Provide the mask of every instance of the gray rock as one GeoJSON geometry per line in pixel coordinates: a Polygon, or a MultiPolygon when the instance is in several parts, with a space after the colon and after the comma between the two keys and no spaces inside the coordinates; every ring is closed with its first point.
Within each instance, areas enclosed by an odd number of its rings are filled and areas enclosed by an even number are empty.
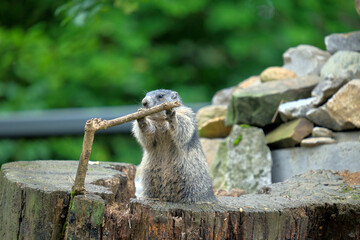
{"type": "Polygon", "coordinates": [[[340,51],[335,54],[329,58],[329,59],[322,69],[321,72],[322,81],[316,86],[312,92],[312,96],[317,98],[315,105],[318,106],[326,102],[328,98],[344,85],[353,79],[360,78],[360,53],[348,51],[340,51]]]}
{"type": "Polygon", "coordinates": [[[320,126],[332,129],[338,131],[352,129],[356,128],[360,128],[360,79],[355,79],[357,80],[353,80],[341,88],[333,97],[328,100],[326,104],[318,108],[310,110],[306,115],[308,119],[320,126]]]}
{"type": "Polygon", "coordinates": [[[212,105],[226,105],[226,106],[230,103],[232,92],[236,89],[248,88],[249,87],[261,84],[261,81],[259,76],[253,76],[240,82],[238,85],[220,90],[216,92],[212,99],[212,105]]]}
{"type": "Polygon", "coordinates": [[[312,131],[312,137],[333,137],[333,132],[330,130],[326,128],[322,127],[314,127],[312,131]]]}
{"type": "Polygon", "coordinates": [[[271,183],[271,165],[272,163],[269,148],[266,146],[264,134],[261,128],[249,127],[242,127],[236,124],[226,141],[220,143],[218,153],[214,163],[210,171],[213,178],[214,187],[217,189],[224,189],[228,191],[234,188],[240,188],[246,190],[247,193],[252,193],[257,191],[263,186],[271,183]]]}
{"type": "Polygon", "coordinates": [[[243,89],[235,89],[232,95],[232,99],[227,111],[227,123],[229,124],[244,123],[262,127],[272,123],[273,118],[281,101],[285,101],[286,102],[309,97],[313,88],[317,85],[320,80],[319,76],[311,75],[292,79],[262,83],[262,84],[243,89]]]}
{"type": "Polygon", "coordinates": [[[299,76],[309,75],[312,74],[319,75],[321,69],[331,55],[329,53],[318,48],[310,45],[300,45],[293,48],[288,49],[283,55],[284,64],[283,67],[294,72],[299,76]]]}
{"type": "Polygon", "coordinates": [[[301,118],[305,117],[307,112],[311,109],[314,108],[314,104],[316,100],[315,96],[310,98],[302,99],[294,101],[287,102],[280,105],[278,110],[281,118],[284,122],[297,118],[301,118]]]}
{"type": "Polygon", "coordinates": [[[360,51],[360,31],[354,31],[356,32],[344,33],[336,33],[329,35],[325,37],[325,43],[327,51],[333,54],[334,53],[338,51],[344,50],[351,51],[360,51]]]}
{"type": "Polygon", "coordinates": [[[224,139],[220,138],[211,138],[213,139],[205,138],[200,138],[200,141],[202,145],[203,150],[205,154],[208,166],[210,169],[214,162],[219,146],[222,141],[224,141],[224,139]]]}
{"type": "Polygon", "coordinates": [[[326,107],[325,109],[324,106],[316,109],[312,109],[307,113],[306,117],[310,120],[314,122],[316,124],[323,127],[329,128],[333,130],[340,130],[341,127],[333,121],[332,117],[328,111],[326,111],[326,107]]]}
{"type": "Polygon", "coordinates": [[[273,150],[271,153],[273,161],[272,170],[272,182],[281,182],[295,175],[304,173],[309,170],[325,169],[330,170],[342,170],[349,169],[352,171],[360,171],[359,155],[360,149],[360,141],[354,142],[340,142],[332,144],[327,144],[309,148],[303,148],[303,147],[283,149],[273,150]]]}
{"type": "Polygon", "coordinates": [[[212,104],[215,105],[228,105],[230,101],[232,92],[235,88],[235,86],[227,88],[217,91],[215,94],[212,99],[212,104]]]}
{"type": "Polygon", "coordinates": [[[349,131],[345,132],[335,132],[334,131],[333,136],[337,141],[338,142],[355,142],[359,141],[360,133],[360,131],[349,131]]]}
{"type": "Polygon", "coordinates": [[[330,137],[309,137],[311,138],[304,139],[301,141],[300,146],[303,147],[312,147],[325,144],[331,144],[336,143],[336,140],[330,137]]]}
{"type": "Polygon", "coordinates": [[[335,79],[338,78],[342,78],[350,80],[352,79],[359,78],[360,76],[360,53],[351,51],[339,51],[332,55],[326,63],[321,70],[321,77],[324,78],[329,75],[331,74],[335,79]]]}
{"type": "Polygon", "coordinates": [[[228,150],[227,143],[227,138],[220,141],[219,141],[219,142],[217,150],[214,161],[210,168],[210,174],[212,178],[214,188],[218,190],[221,189],[227,190],[227,191],[231,190],[229,186],[229,184],[225,176],[227,173],[228,150]]]}
{"type": "Polygon", "coordinates": [[[321,80],[321,82],[313,89],[312,94],[312,96],[316,99],[312,102],[314,106],[319,106],[326,102],[328,99],[330,97],[344,85],[348,82],[348,79],[340,77],[336,78],[331,74],[329,74],[321,80]]]}

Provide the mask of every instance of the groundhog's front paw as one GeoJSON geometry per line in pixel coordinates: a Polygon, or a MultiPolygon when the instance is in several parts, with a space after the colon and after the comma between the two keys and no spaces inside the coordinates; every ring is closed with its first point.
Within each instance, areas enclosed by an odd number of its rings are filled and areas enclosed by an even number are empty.
{"type": "Polygon", "coordinates": [[[146,128],[147,124],[147,122],[145,118],[139,118],[141,119],[137,119],[138,124],[141,129],[142,129],[146,128]]]}
{"type": "Polygon", "coordinates": [[[171,121],[174,119],[175,115],[175,111],[171,110],[166,110],[166,120],[171,121]]]}

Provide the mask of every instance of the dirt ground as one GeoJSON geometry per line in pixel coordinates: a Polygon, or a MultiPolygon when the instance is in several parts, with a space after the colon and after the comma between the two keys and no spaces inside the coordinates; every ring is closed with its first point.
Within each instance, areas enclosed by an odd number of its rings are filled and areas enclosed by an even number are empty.
{"type": "Polygon", "coordinates": [[[354,172],[352,173],[348,171],[350,170],[345,170],[338,173],[338,174],[343,177],[344,180],[347,184],[352,185],[360,185],[360,171],[354,172]]]}

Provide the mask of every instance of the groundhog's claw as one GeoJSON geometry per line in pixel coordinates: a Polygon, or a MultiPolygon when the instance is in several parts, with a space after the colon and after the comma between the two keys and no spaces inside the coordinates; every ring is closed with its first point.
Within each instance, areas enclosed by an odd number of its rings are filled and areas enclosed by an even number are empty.
{"type": "Polygon", "coordinates": [[[137,120],[138,124],[141,129],[145,128],[147,125],[145,118],[140,118],[138,119],[137,120]]]}
{"type": "Polygon", "coordinates": [[[173,120],[171,119],[173,119],[175,115],[175,111],[170,110],[166,110],[166,120],[171,121],[173,120]]]}

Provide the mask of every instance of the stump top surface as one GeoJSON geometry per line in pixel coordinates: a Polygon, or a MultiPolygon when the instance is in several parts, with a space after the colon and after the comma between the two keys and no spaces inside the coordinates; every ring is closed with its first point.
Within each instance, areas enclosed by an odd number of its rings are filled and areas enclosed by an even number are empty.
{"type": "Polygon", "coordinates": [[[153,200],[139,199],[132,199],[132,202],[146,205],[155,210],[162,211],[171,211],[179,209],[195,212],[226,212],[230,211],[253,212],[275,212],[287,209],[294,209],[312,205],[337,204],[347,204],[360,206],[360,185],[348,185],[337,172],[325,170],[319,170],[317,171],[311,171],[294,177],[284,182],[273,184],[263,189],[265,193],[257,194],[249,194],[238,197],[218,197],[218,202],[211,204],[198,204],[170,203],[153,200]]]}
{"type": "MultiPolygon", "coordinates": [[[[47,191],[51,192],[62,191],[70,193],[76,173],[78,165],[78,161],[45,160],[43,161],[20,161],[3,164],[1,168],[1,173],[9,180],[21,184],[23,184],[27,187],[39,190],[47,191]]],[[[122,174],[121,172],[114,169],[114,166],[126,166],[126,163],[104,162],[96,162],[96,164],[89,164],[85,182],[85,186],[87,193],[104,194],[113,194],[106,188],[92,183],[102,179],[109,179],[116,175],[122,174]]]]}
{"type": "MultiPolygon", "coordinates": [[[[180,209],[196,212],[222,212],[233,211],[256,212],[268,212],[279,211],[290,208],[297,208],[310,205],[329,204],[343,204],[360,205],[360,185],[350,185],[343,180],[343,177],[336,172],[324,170],[312,171],[294,177],[284,182],[273,184],[264,188],[264,193],[260,194],[250,194],[237,197],[218,197],[218,202],[210,204],[192,204],[163,202],[154,200],[140,199],[132,199],[132,203],[139,203],[150,207],[155,210],[164,211],[168,211],[180,209]]],[[[78,165],[78,161],[50,161],[23,161],[4,164],[1,169],[1,173],[9,180],[17,183],[26,185],[26,187],[52,192],[57,191],[62,191],[70,193],[73,183],[78,165]]],[[[99,185],[93,184],[99,180],[110,179],[114,176],[123,173],[113,168],[116,166],[127,166],[130,164],[109,162],[101,162],[93,165],[89,164],[85,185],[87,193],[100,194],[113,194],[109,189],[99,185]]]]}

